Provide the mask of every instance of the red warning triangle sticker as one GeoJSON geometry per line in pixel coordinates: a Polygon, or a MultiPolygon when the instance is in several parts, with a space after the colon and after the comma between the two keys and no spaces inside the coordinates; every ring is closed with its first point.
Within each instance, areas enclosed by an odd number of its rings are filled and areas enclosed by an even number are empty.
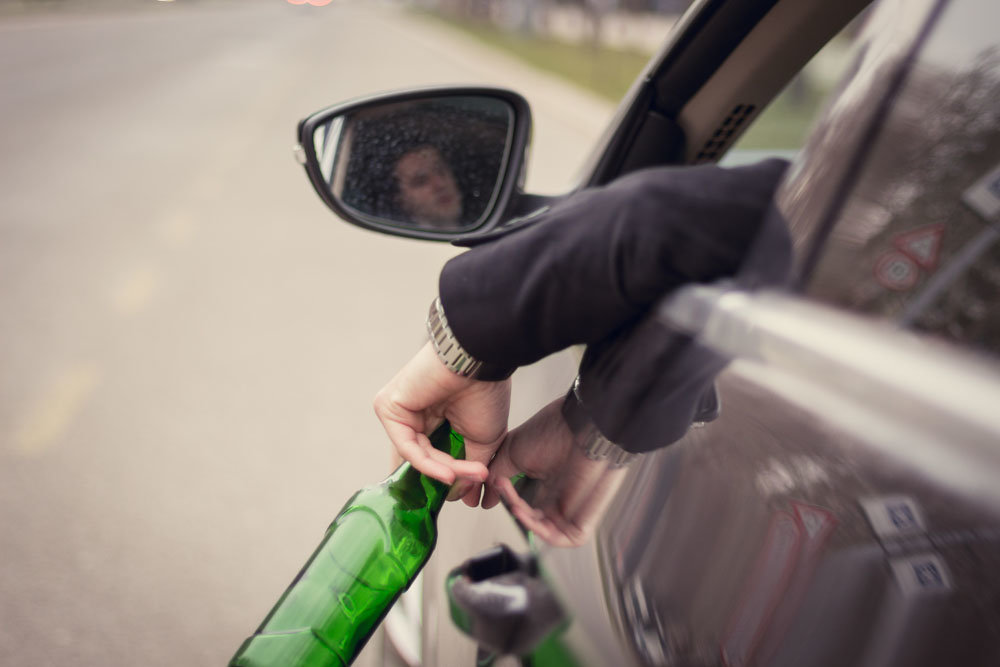
{"type": "Polygon", "coordinates": [[[800,523],[805,529],[808,539],[813,540],[821,538],[825,538],[826,535],[838,522],[833,513],[825,509],[796,502],[792,502],[791,504],[800,523]]]}
{"type": "Polygon", "coordinates": [[[896,248],[910,258],[920,267],[926,270],[934,270],[937,265],[944,232],[944,224],[935,224],[900,234],[895,237],[892,242],[896,248]]]}

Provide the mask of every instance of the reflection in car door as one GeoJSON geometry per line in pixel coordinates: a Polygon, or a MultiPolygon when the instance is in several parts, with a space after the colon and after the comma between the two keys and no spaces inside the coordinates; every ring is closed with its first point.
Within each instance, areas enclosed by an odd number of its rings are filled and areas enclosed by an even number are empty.
{"type": "MultiPolygon", "coordinates": [[[[1000,566],[1000,428],[997,359],[969,356],[995,347],[999,263],[989,221],[967,195],[1000,161],[996,93],[996,35],[980,26],[1000,10],[988,1],[884,3],[867,28],[848,80],[798,159],[777,203],[795,237],[800,292],[749,292],[726,285],[684,289],[662,305],[664,326],[685,331],[735,360],[719,379],[723,416],[633,467],[593,544],[569,551],[533,545],[545,572],[573,616],[564,642],[581,664],[704,665],[1000,665],[1000,582],[995,574],[1000,566]],[[888,270],[883,257],[899,255],[914,265],[912,277],[888,270]],[[948,235],[904,236],[934,225],[956,223],[948,235]],[[900,136],[928,139],[899,159],[900,136]],[[899,331],[902,325],[949,340],[947,344],[899,331]],[[943,125],[933,123],[945,117],[935,105],[951,105],[957,116],[943,125]],[[963,63],[950,62],[948,53],[965,54],[963,63]],[[894,123],[910,124],[905,136],[894,123]]],[[[425,664],[447,664],[450,647],[425,626],[425,664]]],[[[446,601],[436,580],[423,618],[441,628],[446,601]]],[[[462,535],[491,536],[482,523],[462,535]]]]}
{"type": "Polygon", "coordinates": [[[1000,580],[1000,451],[1000,385],[996,357],[1000,329],[994,316],[1000,277],[995,208],[990,205],[989,180],[1000,160],[1000,131],[993,101],[1000,84],[996,36],[969,27],[997,9],[982,2],[926,3],[901,23],[888,4],[873,19],[854,74],[817,128],[777,199],[796,237],[804,295],[738,293],[726,287],[695,289],[675,296],[661,312],[667,324],[697,333],[700,341],[736,359],[720,379],[724,417],[656,455],[632,476],[603,525],[600,546],[619,625],[641,664],[814,665],[993,665],[1000,659],[1000,580]],[[922,338],[902,334],[899,325],[918,329],[922,338]],[[966,35],[963,49],[955,49],[955,36],[966,35]]]}
{"type": "Polygon", "coordinates": [[[986,407],[1000,403],[996,371],[964,355],[917,340],[902,341],[895,329],[780,293],[739,294],[724,288],[685,289],[666,303],[662,315],[672,328],[701,329],[701,339],[737,359],[720,380],[725,417],[658,453],[634,472],[604,523],[599,543],[619,624],[643,664],[662,664],[656,656],[671,656],[681,664],[714,664],[711,655],[721,655],[729,665],[988,664],[996,649],[994,601],[1000,590],[992,569],[1000,560],[1000,488],[994,482],[1000,474],[1000,425],[986,407]],[[946,402],[918,381],[925,373],[957,391],[946,402]]]}

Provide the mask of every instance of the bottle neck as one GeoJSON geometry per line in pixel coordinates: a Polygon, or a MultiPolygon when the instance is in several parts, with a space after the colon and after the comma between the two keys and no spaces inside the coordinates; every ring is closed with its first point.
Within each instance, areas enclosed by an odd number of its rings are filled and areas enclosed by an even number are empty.
{"type": "Polygon", "coordinates": [[[405,505],[406,509],[413,510],[427,510],[436,516],[443,505],[449,491],[449,485],[425,476],[408,463],[402,463],[384,483],[388,488],[391,495],[405,505]]]}
{"type": "MultiPolygon", "coordinates": [[[[445,502],[450,489],[449,485],[424,475],[404,461],[384,482],[391,494],[406,505],[408,509],[425,509],[436,516],[445,502]]],[[[447,420],[430,435],[430,441],[435,448],[457,458],[464,458],[464,439],[452,430],[447,420]]]]}

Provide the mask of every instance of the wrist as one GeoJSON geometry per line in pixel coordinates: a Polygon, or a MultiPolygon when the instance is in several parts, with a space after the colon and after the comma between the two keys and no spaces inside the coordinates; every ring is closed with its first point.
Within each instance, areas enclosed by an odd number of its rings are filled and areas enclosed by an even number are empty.
{"type": "Polygon", "coordinates": [[[637,454],[627,451],[603,435],[591,418],[580,396],[580,380],[579,375],[574,381],[562,404],[561,413],[573,436],[574,444],[590,460],[605,462],[613,469],[627,465],[637,458],[637,454]]]}

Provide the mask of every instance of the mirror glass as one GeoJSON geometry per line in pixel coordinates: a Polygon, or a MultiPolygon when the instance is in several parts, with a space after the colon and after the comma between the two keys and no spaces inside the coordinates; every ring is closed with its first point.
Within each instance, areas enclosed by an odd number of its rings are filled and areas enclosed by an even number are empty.
{"type": "Polygon", "coordinates": [[[486,219],[498,194],[513,135],[514,111],[508,101],[486,96],[440,96],[369,106],[334,117],[316,127],[313,140],[321,174],[335,199],[346,208],[371,221],[441,232],[475,228],[486,219]]]}

